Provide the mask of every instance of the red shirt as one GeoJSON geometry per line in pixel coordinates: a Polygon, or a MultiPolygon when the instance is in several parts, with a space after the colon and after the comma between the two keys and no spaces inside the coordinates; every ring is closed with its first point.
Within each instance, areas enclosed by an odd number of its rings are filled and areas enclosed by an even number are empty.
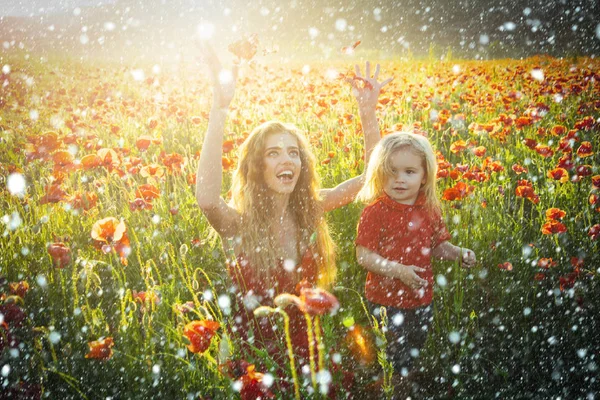
{"type": "Polygon", "coordinates": [[[433,274],[431,264],[431,251],[441,243],[451,238],[440,213],[430,213],[425,205],[425,199],[423,195],[419,195],[414,205],[406,205],[398,203],[385,194],[365,208],[362,213],[359,223],[357,237],[355,243],[376,253],[382,257],[408,266],[413,265],[425,269],[419,276],[428,281],[427,287],[417,290],[413,290],[404,284],[401,280],[387,277],[369,271],[367,277],[365,288],[365,293],[368,300],[377,304],[401,308],[413,308],[427,305],[431,303],[433,296],[433,274]]]}

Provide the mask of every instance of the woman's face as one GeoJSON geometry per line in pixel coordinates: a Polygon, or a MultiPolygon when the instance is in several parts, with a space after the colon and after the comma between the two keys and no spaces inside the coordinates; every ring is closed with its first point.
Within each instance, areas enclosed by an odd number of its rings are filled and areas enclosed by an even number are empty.
{"type": "Polygon", "coordinates": [[[286,131],[281,133],[271,134],[266,141],[263,155],[264,165],[263,177],[268,188],[274,192],[280,194],[291,194],[294,189],[300,175],[302,163],[301,162],[299,145],[297,139],[291,134],[286,131]]]}

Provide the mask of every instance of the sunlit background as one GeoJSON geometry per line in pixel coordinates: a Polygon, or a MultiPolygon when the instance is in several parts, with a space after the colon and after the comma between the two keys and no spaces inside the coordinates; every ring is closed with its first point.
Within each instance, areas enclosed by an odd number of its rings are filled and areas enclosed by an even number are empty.
{"type": "Polygon", "coordinates": [[[4,49],[15,48],[41,52],[59,52],[87,57],[129,57],[154,60],[173,61],[189,58],[193,49],[193,39],[201,32],[205,37],[212,36],[217,47],[240,38],[244,34],[257,33],[261,46],[259,56],[287,59],[304,58],[336,58],[342,56],[341,48],[361,40],[360,55],[379,58],[393,58],[411,56],[477,58],[519,58],[543,53],[558,56],[595,55],[600,47],[600,4],[594,0],[456,0],[348,1],[294,0],[264,0],[253,2],[237,0],[172,0],[168,1],[114,0],[45,0],[25,1],[7,0],[0,5],[0,37],[4,49]]]}

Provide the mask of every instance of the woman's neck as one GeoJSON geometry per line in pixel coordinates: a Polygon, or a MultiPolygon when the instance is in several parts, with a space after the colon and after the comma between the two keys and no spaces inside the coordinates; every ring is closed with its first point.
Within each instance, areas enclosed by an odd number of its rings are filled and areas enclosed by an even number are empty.
{"type": "Polygon", "coordinates": [[[277,220],[281,221],[285,218],[287,210],[289,204],[290,194],[274,194],[272,196],[273,216],[277,218],[277,220]]]}

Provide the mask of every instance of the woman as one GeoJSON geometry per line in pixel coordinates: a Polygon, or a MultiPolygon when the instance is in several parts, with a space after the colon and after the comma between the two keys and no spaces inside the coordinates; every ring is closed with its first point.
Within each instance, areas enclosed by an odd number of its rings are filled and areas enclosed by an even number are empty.
{"type": "MultiPolygon", "coordinates": [[[[335,275],[334,247],[323,213],[345,205],[352,201],[362,184],[363,175],[348,180],[331,189],[319,189],[318,178],[315,171],[315,160],[305,138],[294,126],[273,121],[261,125],[254,129],[241,147],[238,167],[233,176],[232,200],[228,205],[222,197],[222,148],[227,111],[235,92],[237,65],[232,70],[232,79],[223,79],[222,67],[214,51],[206,45],[204,51],[213,82],[213,100],[207,131],[198,164],[196,194],[197,202],[211,225],[221,237],[225,252],[231,256],[228,262],[228,271],[237,287],[239,312],[234,319],[234,329],[244,334],[252,326],[256,337],[274,355],[281,338],[274,336],[269,320],[261,320],[259,329],[247,323],[253,321],[251,311],[259,305],[270,305],[276,295],[285,292],[293,293],[297,284],[304,280],[310,284],[325,287],[333,282],[335,275]]],[[[378,82],[379,68],[377,64],[374,76],[370,78],[370,66],[367,61],[364,78],[356,65],[356,78],[350,80],[358,102],[367,158],[380,137],[375,111],[380,89],[392,80],[378,82]]],[[[291,311],[291,325],[296,353],[301,357],[307,354],[306,335],[301,316],[291,311]]]]}

